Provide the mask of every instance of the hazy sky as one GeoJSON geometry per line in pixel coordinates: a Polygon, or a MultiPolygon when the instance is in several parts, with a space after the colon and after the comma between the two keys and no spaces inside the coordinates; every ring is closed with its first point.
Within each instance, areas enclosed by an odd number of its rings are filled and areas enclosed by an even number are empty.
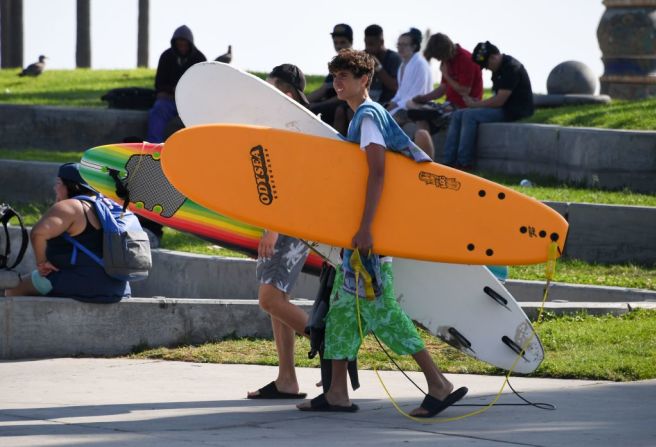
{"type": "MultiPolygon", "coordinates": [[[[595,32],[604,9],[601,0],[461,0],[457,1],[427,0],[335,0],[331,1],[261,0],[224,1],[220,0],[150,0],[150,66],[155,68],[160,54],[168,46],[172,33],[177,26],[185,24],[192,29],[197,47],[211,60],[226,51],[228,43],[233,45],[233,65],[247,70],[268,71],[274,66],[285,62],[296,63],[308,74],[325,74],[327,62],[334,54],[329,33],[334,25],[341,22],[350,24],[354,30],[354,48],[363,49],[363,29],[375,22],[383,27],[388,48],[394,49],[398,35],[413,26],[423,31],[444,32],[470,52],[478,41],[490,40],[505,53],[515,56],[527,67],[535,92],[546,92],[546,80],[551,68],[566,60],[578,60],[589,66],[598,77],[604,72],[595,32]]],[[[24,0],[24,34],[25,63],[34,62],[40,53],[49,56],[48,66],[52,68],[73,68],[75,61],[75,0],[24,0]]],[[[137,0],[91,0],[92,68],[133,68],[136,64],[137,0]]],[[[434,61],[435,79],[439,80],[437,65],[434,61]]],[[[486,86],[490,83],[487,71],[484,76],[486,86]]]]}

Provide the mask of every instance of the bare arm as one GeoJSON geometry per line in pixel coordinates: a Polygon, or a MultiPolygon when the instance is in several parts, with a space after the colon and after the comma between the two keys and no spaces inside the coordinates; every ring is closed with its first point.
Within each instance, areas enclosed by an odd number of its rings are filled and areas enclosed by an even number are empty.
{"type": "Polygon", "coordinates": [[[444,84],[440,84],[440,86],[432,91],[424,95],[418,95],[413,98],[414,102],[422,104],[430,101],[438,99],[443,96],[445,92],[445,88],[444,84]]]}
{"type": "Polygon", "coordinates": [[[469,96],[471,90],[471,86],[462,85],[457,82],[449,75],[448,70],[448,65],[443,62],[440,66],[440,70],[442,74],[444,82],[448,83],[454,91],[455,91],[461,96],[469,96]]]}
{"type": "Polygon", "coordinates": [[[54,204],[33,227],[30,237],[39,272],[43,277],[52,271],[58,270],[53,265],[49,263],[46,257],[46,245],[48,240],[58,236],[70,229],[73,225],[77,214],[74,203],[70,200],[65,200],[54,204]]]}
{"type": "Polygon", "coordinates": [[[398,82],[395,76],[392,76],[385,71],[385,69],[381,69],[375,73],[381,80],[384,86],[395,93],[398,89],[398,82]]]}
{"type": "Polygon", "coordinates": [[[368,168],[368,175],[364,209],[359,228],[352,241],[353,248],[359,249],[361,254],[367,256],[369,251],[373,249],[373,239],[371,233],[371,227],[383,190],[385,171],[385,147],[371,142],[366,148],[366,152],[368,168]]]}

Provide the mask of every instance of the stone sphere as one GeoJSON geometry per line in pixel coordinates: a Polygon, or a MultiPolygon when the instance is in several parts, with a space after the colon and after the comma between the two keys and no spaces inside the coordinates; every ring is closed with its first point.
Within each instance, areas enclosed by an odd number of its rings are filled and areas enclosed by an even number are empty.
{"type": "Polygon", "coordinates": [[[557,65],[550,73],[547,80],[547,92],[550,94],[584,94],[591,95],[595,94],[597,87],[597,78],[592,70],[586,65],[578,61],[566,61],[557,65]]]}

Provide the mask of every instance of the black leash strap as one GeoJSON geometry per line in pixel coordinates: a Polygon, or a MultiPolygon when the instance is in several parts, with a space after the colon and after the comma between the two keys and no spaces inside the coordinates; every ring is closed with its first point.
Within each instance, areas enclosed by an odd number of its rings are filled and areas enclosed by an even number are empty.
{"type": "Polygon", "coordinates": [[[6,240],[5,254],[0,256],[0,268],[14,269],[22,260],[28,246],[29,237],[21,216],[12,208],[8,205],[2,203],[0,206],[0,223],[2,223],[4,229],[6,240]],[[18,220],[21,230],[21,245],[17,257],[12,265],[8,265],[9,256],[11,253],[11,245],[8,227],[9,220],[13,218],[14,217],[18,220]]]}
{"type": "Polygon", "coordinates": [[[119,171],[114,169],[108,169],[110,177],[114,180],[115,188],[116,195],[123,200],[123,206],[122,210],[124,214],[125,213],[130,202],[130,194],[126,184],[120,179],[119,175],[119,171]]]}

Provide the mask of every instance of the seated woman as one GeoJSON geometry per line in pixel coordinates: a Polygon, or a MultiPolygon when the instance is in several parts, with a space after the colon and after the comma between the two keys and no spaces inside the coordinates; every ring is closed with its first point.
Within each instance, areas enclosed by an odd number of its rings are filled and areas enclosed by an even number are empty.
{"type": "Polygon", "coordinates": [[[406,112],[408,104],[412,99],[419,95],[424,95],[433,90],[433,84],[431,71],[428,62],[420,52],[421,47],[422,35],[420,31],[415,28],[411,28],[410,31],[403,34],[399,37],[397,45],[399,55],[403,61],[399,68],[397,76],[398,84],[398,90],[386,108],[399,124],[402,125],[408,121],[406,112]]]}
{"type": "Polygon", "coordinates": [[[80,176],[78,163],[68,163],[60,166],[54,187],[56,202],[33,227],[30,237],[38,268],[28,278],[23,278],[16,288],[5,290],[6,296],[43,296],[68,297],[91,302],[116,302],[130,296],[131,290],[128,282],[115,279],[107,275],[102,266],[81,251],[77,252],[76,260],[72,262],[74,246],[63,237],[66,232],[102,259],[103,231],[93,205],[85,201],[72,198],[80,195],[93,196],[97,194],[80,176]]]}

